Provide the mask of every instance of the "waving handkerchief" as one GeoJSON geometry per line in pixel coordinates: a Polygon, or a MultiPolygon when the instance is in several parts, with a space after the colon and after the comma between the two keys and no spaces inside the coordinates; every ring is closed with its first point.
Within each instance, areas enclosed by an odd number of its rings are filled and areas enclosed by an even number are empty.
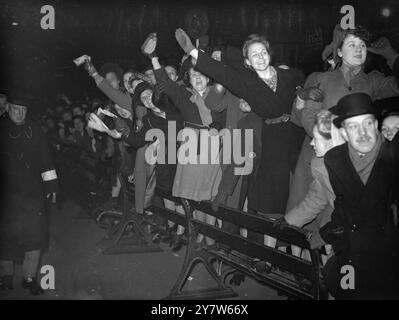
{"type": "Polygon", "coordinates": [[[79,66],[81,65],[87,61],[89,61],[90,63],[91,59],[90,56],[86,55],[83,55],[73,60],[73,62],[77,65],[75,66],[79,66]]]}

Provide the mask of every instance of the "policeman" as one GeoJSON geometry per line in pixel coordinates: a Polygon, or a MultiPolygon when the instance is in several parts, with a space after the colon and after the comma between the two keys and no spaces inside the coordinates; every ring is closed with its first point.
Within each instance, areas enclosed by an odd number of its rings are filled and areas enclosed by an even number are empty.
{"type": "Polygon", "coordinates": [[[23,275],[22,286],[34,295],[43,294],[43,290],[38,283],[37,276],[41,253],[47,248],[48,224],[45,208],[46,197],[55,203],[58,186],[57,176],[47,144],[45,137],[38,125],[26,117],[30,102],[28,98],[19,92],[8,95],[7,111],[9,115],[1,122],[0,133],[0,159],[1,171],[0,182],[3,190],[0,197],[0,289],[13,289],[14,263],[23,262],[23,275]]]}

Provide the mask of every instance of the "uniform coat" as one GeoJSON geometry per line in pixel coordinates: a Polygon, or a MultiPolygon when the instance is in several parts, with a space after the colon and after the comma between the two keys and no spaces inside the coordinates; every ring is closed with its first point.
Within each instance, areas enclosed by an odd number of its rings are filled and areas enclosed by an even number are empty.
{"type": "Polygon", "coordinates": [[[26,118],[24,125],[17,125],[7,118],[1,122],[0,137],[2,143],[0,153],[2,176],[2,187],[0,219],[0,260],[20,261],[26,251],[39,250],[44,251],[47,247],[47,239],[48,225],[45,207],[45,194],[57,192],[57,182],[55,170],[45,136],[38,125],[26,118]]]}

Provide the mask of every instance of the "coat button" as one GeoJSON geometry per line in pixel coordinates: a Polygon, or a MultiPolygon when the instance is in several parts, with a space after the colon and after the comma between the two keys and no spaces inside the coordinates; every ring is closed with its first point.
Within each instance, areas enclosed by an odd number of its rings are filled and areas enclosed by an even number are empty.
{"type": "Polygon", "coordinates": [[[357,226],[354,224],[353,223],[351,231],[353,232],[356,231],[357,226]]]}

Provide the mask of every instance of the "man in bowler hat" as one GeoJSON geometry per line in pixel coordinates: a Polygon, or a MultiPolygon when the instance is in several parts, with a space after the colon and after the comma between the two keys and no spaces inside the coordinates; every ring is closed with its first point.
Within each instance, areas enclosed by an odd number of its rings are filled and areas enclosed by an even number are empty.
{"type": "Polygon", "coordinates": [[[328,243],[332,244],[335,255],[325,266],[325,273],[328,287],[335,297],[339,299],[382,299],[399,297],[398,278],[398,242],[393,233],[392,215],[389,208],[398,195],[399,147],[399,134],[391,141],[387,141],[378,130],[378,122],[375,117],[373,104],[370,96],[364,93],[355,93],[342,97],[330,111],[338,116],[334,121],[347,143],[336,147],[327,152],[324,159],[332,187],[336,197],[331,221],[321,228],[320,233],[323,239],[328,243]]]}

